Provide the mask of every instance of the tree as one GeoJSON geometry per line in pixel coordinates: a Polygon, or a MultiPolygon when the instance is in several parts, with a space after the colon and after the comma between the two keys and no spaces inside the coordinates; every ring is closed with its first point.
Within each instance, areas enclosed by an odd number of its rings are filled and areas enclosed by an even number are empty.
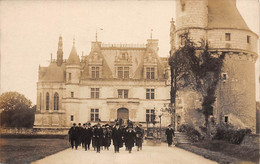
{"type": "Polygon", "coordinates": [[[171,114],[172,118],[172,123],[175,128],[175,118],[176,104],[177,92],[182,89],[188,86],[189,85],[188,81],[189,77],[189,73],[188,64],[189,63],[188,58],[183,57],[183,50],[187,50],[185,49],[180,49],[171,54],[171,55],[169,59],[169,62],[171,74],[171,81],[170,100],[170,107],[166,110],[171,114]]]}
{"type": "MultiPolygon", "coordinates": [[[[188,86],[192,87],[195,91],[199,92],[203,97],[202,107],[201,111],[205,118],[205,125],[208,135],[209,133],[209,117],[213,110],[213,106],[216,99],[215,94],[221,71],[225,54],[221,53],[217,55],[210,54],[207,41],[202,40],[199,46],[192,41],[189,37],[189,32],[184,32],[181,37],[184,41],[184,45],[175,52],[174,56],[181,54],[180,62],[185,64],[181,64],[185,66],[180,69],[184,69],[182,72],[185,81],[184,86],[188,86]]],[[[170,76],[172,76],[172,80],[175,84],[178,81],[173,79],[178,75],[174,73],[170,76]]],[[[176,95],[171,93],[171,99],[175,99],[176,95]]]]}
{"type": "Polygon", "coordinates": [[[1,120],[1,126],[6,127],[32,127],[34,120],[35,107],[36,106],[32,107],[32,102],[25,97],[24,95],[20,94],[17,92],[4,92],[0,97],[0,109],[2,109],[1,116],[0,114],[1,120]]]}

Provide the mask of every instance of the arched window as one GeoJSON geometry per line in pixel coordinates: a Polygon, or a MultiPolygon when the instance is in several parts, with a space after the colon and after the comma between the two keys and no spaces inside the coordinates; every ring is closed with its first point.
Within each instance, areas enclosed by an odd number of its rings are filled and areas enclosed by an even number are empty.
{"type": "Polygon", "coordinates": [[[59,96],[57,92],[54,94],[54,110],[59,110],[59,96]]]}
{"type": "Polygon", "coordinates": [[[49,93],[47,91],[46,96],[46,110],[49,110],[49,93]]]}

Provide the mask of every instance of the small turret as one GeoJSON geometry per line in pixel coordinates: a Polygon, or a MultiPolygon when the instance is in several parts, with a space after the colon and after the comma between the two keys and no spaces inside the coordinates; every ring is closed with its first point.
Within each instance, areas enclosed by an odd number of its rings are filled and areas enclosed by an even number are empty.
{"type": "Polygon", "coordinates": [[[77,52],[75,46],[75,39],[73,39],[73,44],[72,51],[71,49],[70,55],[67,61],[67,64],[73,64],[80,65],[80,59],[78,55],[77,56],[77,52]]]}
{"type": "Polygon", "coordinates": [[[78,55],[77,54],[75,46],[75,39],[73,39],[73,46],[66,64],[66,82],[69,83],[79,83],[80,79],[80,59],[78,55]]]}

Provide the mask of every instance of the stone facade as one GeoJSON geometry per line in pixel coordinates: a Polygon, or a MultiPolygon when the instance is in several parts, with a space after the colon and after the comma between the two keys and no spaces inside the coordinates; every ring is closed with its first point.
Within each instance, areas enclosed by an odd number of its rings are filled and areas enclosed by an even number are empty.
{"type": "MultiPolygon", "coordinates": [[[[213,55],[217,55],[225,53],[225,60],[216,95],[217,99],[212,117],[216,120],[217,123],[224,122],[230,123],[236,127],[243,128],[251,128],[255,133],[256,127],[256,108],[255,77],[255,63],[258,51],[257,48],[258,36],[249,29],[236,7],[236,0],[178,0],[176,4],[176,25],[172,24],[174,31],[171,32],[171,41],[172,53],[181,46],[181,35],[185,32],[189,31],[189,36],[195,43],[200,44],[201,39],[208,41],[210,50],[213,55]]],[[[197,120],[205,119],[196,113],[195,109],[200,106],[202,99],[199,95],[193,92],[189,94],[181,92],[182,105],[179,110],[177,108],[177,125],[188,123],[197,125],[202,124],[203,120],[199,121],[197,120]],[[190,117],[185,117],[185,115],[190,115],[190,117]]]]}
{"type": "Polygon", "coordinates": [[[172,121],[167,113],[162,114],[162,109],[168,106],[170,97],[169,92],[170,88],[169,83],[169,68],[167,58],[162,58],[158,56],[158,40],[152,39],[148,39],[146,45],[103,44],[98,41],[92,42],[91,51],[87,56],[78,57],[74,44],[68,60],[63,60],[62,53],[62,38],[60,37],[58,45],[57,60],[52,60],[48,67],[39,67],[39,77],[37,85],[37,111],[34,126],[36,128],[53,128],[68,127],[75,123],[81,123],[90,122],[95,123],[99,121],[106,123],[112,122],[116,119],[129,120],[142,123],[145,128],[148,120],[149,127],[154,125],[151,123],[154,111],[157,123],[155,126],[159,126],[159,115],[163,115],[161,118],[161,124],[164,128],[172,121]]]}

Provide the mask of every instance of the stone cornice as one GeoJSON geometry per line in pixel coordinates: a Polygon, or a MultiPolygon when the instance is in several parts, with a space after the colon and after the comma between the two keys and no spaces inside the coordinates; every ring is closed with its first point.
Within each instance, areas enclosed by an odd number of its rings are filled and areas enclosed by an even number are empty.
{"type": "Polygon", "coordinates": [[[255,53],[250,51],[247,51],[239,49],[223,49],[219,48],[221,49],[212,49],[208,50],[212,53],[222,54],[220,53],[224,52],[225,53],[231,58],[239,60],[244,60],[253,61],[255,63],[258,57],[259,56],[255,53]]]}
{"type": "Polygon", "coordinates": [[[245,31],[249,32],[253,34],[258,38],[259,38],[258,34],[257,34],[254,32],[250,30],[243,29],[231,28],[209,28],[195,27],[183,27],[185,28],[181,28],[174,31],[174,34],[180,31],[184,31],[187,30],[188,31],[190,29],[198,29],[207,31],[210,30],[232,30],[245,31]]]}

